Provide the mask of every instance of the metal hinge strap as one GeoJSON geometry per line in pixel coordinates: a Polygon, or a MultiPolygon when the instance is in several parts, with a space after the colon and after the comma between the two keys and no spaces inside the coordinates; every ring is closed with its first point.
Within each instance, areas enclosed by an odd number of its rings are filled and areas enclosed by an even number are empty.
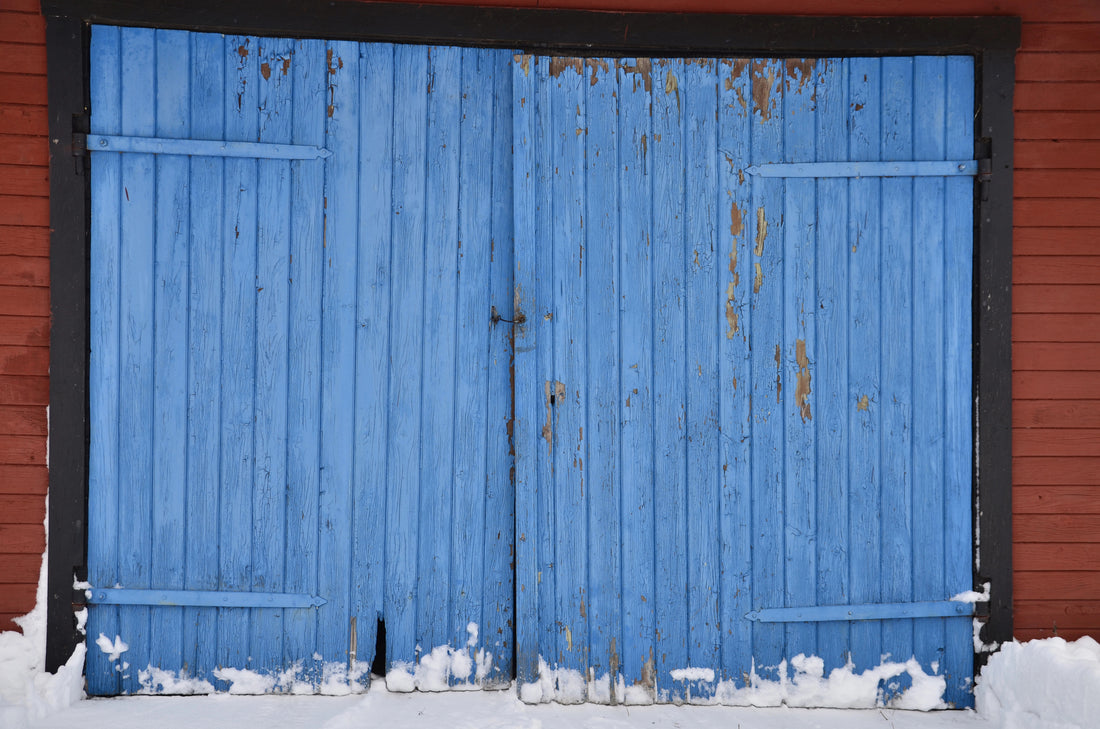
{"type": "Polygon", "coordinates": [[[746,619],[759,622],[812,622],[876,620],[915,618],[971,616],[975,613],[972,602],[942,601],[895,603],[882,603],[850,605],[817,606],[759,609],[746,614],[746,619]]]}
{"type": "Polygon", "coordinates": [[[222,591],[129,589],[121,588],[92,588],[89,604],[171,606],[182,606],[236,608],[299,608],[320,607],[328,602],[322,597],[305,594],[222,591]]]}
{"type": "Polygon", "coordinates": [[[979,173],[978,160],[948,160],[946,161],[877,161],[821,162],[765,164],[751,166],[744,171],[748,174],[759,177],[802,178],[825,178],[906,177],[926,177],[973,176],[979,173]]]}
{"type": "Polygon", "coordinates": [[[167,138],[89,134],[84,145],[90,152],[125,152],[170,155],[274,159],[286,160],[327,158],[331,156],[331,151],[322,147],[288,144],[167,138]]]}

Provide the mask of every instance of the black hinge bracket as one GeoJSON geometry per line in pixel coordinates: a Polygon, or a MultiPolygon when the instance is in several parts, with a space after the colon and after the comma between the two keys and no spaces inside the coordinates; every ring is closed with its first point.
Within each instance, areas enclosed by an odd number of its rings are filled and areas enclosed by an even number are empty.
{"type": "Polygon", "coordinates": [[[87,153],[87,136],[90,124],[90,120],[88,114],[73,114],[72,121],[72,155],[75,157],[84,157],[87,153]]]}
{"type": "Polygon", "coordinates": [[[992,179],[992,139],[987,137],[977,138],[974,146],[975,152],[974,156],[978,166],[976,180],[979,186],[979,196],[982,201],[987,201],[989,196],[989,184],[992,179]]]}

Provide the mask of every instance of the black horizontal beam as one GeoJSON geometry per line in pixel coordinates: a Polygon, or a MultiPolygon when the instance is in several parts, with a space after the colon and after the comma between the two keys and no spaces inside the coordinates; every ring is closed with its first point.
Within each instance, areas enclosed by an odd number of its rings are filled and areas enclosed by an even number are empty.
{"type": "Polygon", "coordinates": [[[581,10],[484,7],[342,0],[169,0],[161,3],[138,0],[42,0],[44,15],[78,17],[88,22],[257,35],[476,46],[608,55],[659,54],[710,56],[727,53],[819,56],[842,51],[846,54],[890,55],[974,53],[992,49],[1014,50],[1019,45],[1020,21],[1014,17],[873,17],[869,18],[668,13],[597,12],[581,10]]]}

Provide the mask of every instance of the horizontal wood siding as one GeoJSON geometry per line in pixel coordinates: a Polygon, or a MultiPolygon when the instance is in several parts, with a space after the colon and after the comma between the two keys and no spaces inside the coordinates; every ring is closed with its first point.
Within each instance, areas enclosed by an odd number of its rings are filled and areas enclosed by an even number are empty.
{"type": "Polygon", "coordinates": [[[49,304],[48,169],[45,24],[35,1],[11,0],[0,11],[0,631],[18,629],[13,619],[32,610],[45,542],[43,526],[47,480],[46,452],[49,354],[49,304]]]}
{"type": "MultiPolygon", "coordinates": [[[[1013,337],[1014,572],[1015,630],[1019,639],[1059,635],[1070,640],[1085,634],[1100,635],[1100,450],[1100,262],[1100,68],[1100,24],[1095,16],[1100,7],[1094,4],[1056,22],[1025,22],[1017,66],[1013,337]]],[[[1046,6],[1028,12],[1045,15],[1046,6]]]]}
{"type": "MultiPolygon", "coordinates": [[[[1014,14],[1024,18],[1019,78],[1015,91],[1017,154],[1013,307],[1018,315],[1100,314],[1100,222],[1082,226],[1067,218],[1067,201],[1080,200],[1092,212],[1100,208],[1100,124],[1093,123],[1100,106],[1100,5],[1093,0],[913,0],[887,8],[878,0],[743,0],[734,9],[744,13],[953,15],[1014,14]]],[[[43,224],[13,223],[26,199],[46,197],[47,146],[45,32],[37,0],[9,0],[0,15],[0,181],[0,245],[0,315],[7,317],[48,317],[48,228],[43,224]]],[[[1015,449],[1014,510],[1019,515],[1044,513],[1079,514],[1100,500],[1100,464],[1093,437],[1071,437],[1074,431],[1100,428],[1100,395],[1095,390],[1087,397],[1063,386],[1071,372],[1100,373],[1094,353],[1100,334],[1092,333],[1092,340],[1074,339],[1075,351],[1056,341],[1016,341],[1013,356],[1015,372],[1048,384],[1051,390],[1027,389],[1018,379],[1013,412],[1015,449]]],[[[1025,587],[1061,565],[1041,550],[1032,557],[1018,557],[1017,636],[1024,639],[1057,633],[1069,638],[1085,634],[1100,635],[1100,600],[1059,592],[1052,582],[1032,598],[1025,587]]],[[[0,345],[0,404],[45,409],[48,350],[44,342],[0,345]]],[[[17,568],[11,552],[18,543],[23,555],[40,553],[44,542],[41,526],[0,524],[0,595],[0,629],[12,628],[10,618],[33,606],[33,581],[17,568]],[[20,542],[6,538],[14,525],[24,530],[20,542]]],[[[733,9],[724,0],[540,0],[479,0],[480,4],[655,11],[674,7],[683,11],[714,12],[733,9]]],[[[43,466],[8,464],[0,457],[0,492],[41,503],[47,474],[43,466]]],[[[1100,562],[1085,549],[1084,576],[1100,584],[1100,562]]],[[[1050,532],[1026,544],[1060,544],[1050,532]]],[[[0,417],[0,432],[17,428],[6,415],[0,417]]],[[[1089,544],[1100,543],[1100,529],[1092,529],[1089,544]]]]}

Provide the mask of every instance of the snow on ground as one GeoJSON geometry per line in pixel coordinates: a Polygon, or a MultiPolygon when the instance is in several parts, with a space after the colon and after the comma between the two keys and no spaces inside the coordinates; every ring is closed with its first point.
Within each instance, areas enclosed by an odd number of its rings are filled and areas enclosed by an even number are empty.
{"type": "Polygon", "coordinates": [[[683,727],[702,729],[1025,729],[1092,729],[1100,723],[1100,644],[1088,637],[1070,643],[1058,638],[1005,645],[990,661],[979,681],[976,695],[979,711],[910,711],[887,708],[849,709],[760,708],[719,706],[626,706],[542,704],[532,705],[520,702],[515,690],[478,692],[386,692],[384,679],[375,676],[374,688],[365,695],[335,697],[278,695],[240,696],[225,694],[188,697],[132,697],[80,700],[71,675],[55,677],[29,665],[30,653],[7,633],[0,642],[0,729],[69,729],[74,726],[107,727],[114,729],[218,729],[222,727],[237,729],[352,729],[386,727],[409,729],[668,729],[683,727]]]}
{"type": "MultiPolygon", "coordinates": [[[[467,676],[476,668],[470,656],[461,650],[432,651],[433,660],[395,673],[393,687],[404,692],[386,691],[390,678],[375,677],[372,690],[364,695],[336,696],[267,695],[145,696],[84,700],[82,670],[86,648],[82,644],[57,674],[45,673],[45,575],[39,581],[38,606],[18,621],[24,632],[0,632],[0,729],[68,729],[79,726],[119,729],[298,729],[350,729],[386,727],[412,729],[596,729],[880,729],[1094,729],[1100,725],[1100,644],[1088,636],[1071,643],[1059,638],[1006,644],[990,660],[976,684],[977,711],[913,711],[890,708],[809,709],[791,705],[867,706],[867,688],[885,676],[854,675],[850,668],[824,675],[818,659],[799,656],[791,661],[794,674],[789,681],[738,689],[749,704],[785,704],[768,708],[721,706],[617,706],[553,703],[531,704],[520,702],[515,688],[505,691],[412,691],[442,687],[435,673],[467,676]]],[[[892,675],[908,670],[921,695],[896,706],[938,706],[943,678],[924,675],[914,664],[883,664],[892,675]]],[[[546,674],[537,682],[541,699],[563,698],[561,678],[546,674]]],[[[124,641],[103,636],[95,641],[98,650],[123,653],[124,641]]],[[[711,680],[708,669],[684,668],[678,675],[684,681],[711,680]]],[[[488,670],[487,656],[476,655],[477,676],[488,670]]],[[[476,643],[477,628],[471,623],[469,649],[476,643]]]]}

